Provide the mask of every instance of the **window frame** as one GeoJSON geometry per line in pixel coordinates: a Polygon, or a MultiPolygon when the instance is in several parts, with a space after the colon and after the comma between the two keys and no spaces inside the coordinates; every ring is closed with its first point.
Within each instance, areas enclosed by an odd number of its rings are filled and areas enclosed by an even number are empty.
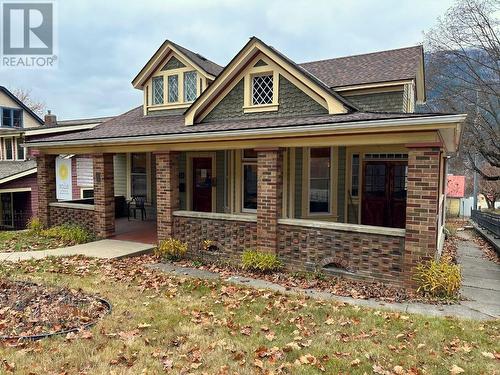
{"type": "Polygon", "coordinates": [[[338,220],[338,214],[337,200],[338,196],[338,167],[337,165],[339,160],[338,147],[332,146],[319,146],[317,147],[304,147],[302,159],[303,166],[302,171],[302,200],[301,204],[302,208],[302,218],[308,219],[307,218],[327,219],[338,220]],[[330,170],[329,213],[324,213],[310,212],[310,204],[309,200],[310,194],[310,158],[311,148],[330,148],[330,170]]]}
{"type": "Polygon", "coordinates": [[[3,141],[4,160],[12,161],[15,160],[15,151],[14,138],[12,137],[5,137],[3,141]],[[7,144],[7,140],[10,140],[11,144],[11,157],[9,158],[8,159],[7,144]]]}
{"type": "Polygon", "coordinates": [[[257,56],[252,63],[253,64],[262,59],[266,64],[261,66],[254,66],[250,68],[244,77],[244,99],[243,112],[246,113],[276,111],[279,109],[279,72],[277,67],[273,63],[263,56],[257,56]],[[273,85],[273,94],[272,103],[264,104],[253,104],[253,78],[257,76],[265,76],[267,75],[272,75],[273,85]]]}
{"type": "MultiPolygon", "coordinates": [[[[151,203],[152,190],[151,181],[151,153],[147,152],[143,152],[146,154],[146,205],[151,203]]],[[[126,171],[127,175],[126,176],[127,180],[126,185],[126,191],[127,199],[132,199],[132,153],[127,153],[127,167],[126,171]]],[[[136,153],[142,153],[141,151],[136,153]]]]}
{"type": "Polygon", "coordinates": [[[92,197],[84,197],[84,192],[87,191],[94,191],[94,188],[92,187],[81,187],[80,190],[80,199],[89,199],[94,198],[94,194],[92,197]]]}
{"type": "Polygon", "coordinates": [[[240,185],[241,193],[240,191],[241,200],[240,205],[242,213],[248,213],[257,214],[257,208],[253,209],[245,208],[244,203],[245,181],[245,176],[244,169],[246,165],[255,165],[257,168],[257,197],[258,195],[258,154],[254,157],[245,157],[245,149],[241,149],[241,178],[240,185]]]}
{"type": "Polygon", "coordinates": [[[198,87],[198,75],[197,71],[193,69],[193,70],[183,72],[183,98],[183,103],[191,103],[195,101],[198,97],[199,96],[198,87]],[[195,77],[194,81],[195,97],[193,100],[187,100],[186,79],[186,75],[191,74],[193,74],[194,72],[195,77]]]}
{"type": "Polygon", "coordinates": [[[265,73],[253,74],[251,77],[251,105],[253,106],[257,106],[268,105],[273,104],[274,100],[274,76],[271,71],[270,73],[265,73]],[[255,80],[261,77],[270,77],[271,81],[271,85],[270,89],[271,91],[270,96],[271,94],[271,99],[269,103],[255,103],[255,80]]]}
{"type": "Polygon", "coordinates": [[[0,121],[1,127],[16,128],[23,128],[24,126],[24,113],[23,109],[19,108],[2,106],[1,108],[0,106],[0,121]],[[10,113],[10,119],[9,124],[5,124],[4,121],[3,111],[9,111],[10,113]],[[20,122],[19,126],[14,126],[14,112],[19,112],[20,116],[19,115],[20,122]]]}
{"type": "Polygon", "coordinates": [[[180,80],[179,78],[180,74],[176,73],[174,74],[170,74],[166,76],[167,78],[167,105],[177,104],[181,103],[183,103],[179,101],[180,95],[180,80]],[[176,77],[177,81],[177,86],[176,101],[170,101],[170,78],[176,77]]]}
{"type": "Polygon", "coordinates": [[[350,166],[350,186],[349,193],[352,198],[359,198],[360,194],[360,189],[361,177],[360,179],[361,171],[361,154],[359,153],[352,153],[351,155],[350,166]],[[356,170],[357,184],[357,190],[355,196],[353,193],[354,180],[355,174],[354,175],[355,167],[354,160],[356,156],[357,158],[357,166],[356,170]]]}
{"type": "Polygon", "coordinates": [[[19,138],[15,138],[16,150],[15,160],[26,160],[26,148],[21,146],[21,138],[17,137],[19,138]],[[23,156],[22,154],[22,159],[19,155],[19,151],[22,150],[23,156]]]}
{"type": "Polygon", "coordinates": [[[154,76],[151,81],[152,93],[152,105],[155,106],[164,105],[165,103],[165,81],[164,76],[154,76]],[[156,102],[155,83],[156,82],[162,82],[162,101],[160,102],[156,102]]]}

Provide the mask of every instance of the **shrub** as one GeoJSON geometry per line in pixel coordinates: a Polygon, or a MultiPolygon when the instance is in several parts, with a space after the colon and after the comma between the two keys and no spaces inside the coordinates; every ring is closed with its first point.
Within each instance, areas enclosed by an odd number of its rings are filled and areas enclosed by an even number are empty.
{"type": "Polygon", "coordinates": [[[460,267],[443,259],[439,261],[432,260],[424,264],[418,266],[414,277],[418,284],[418,292],[428,296],[447,299],[454,299],[458,297],[462,279],[460,267]]]}
{"type": "Polygon", "coordinates": [[[157,255],[172,261],[176,261],[182,259],[185,255],[187,251],[188,247],[187,243],[182,242],[179,240],[173,238],[169,238],[160,242],[158,247],[155,251],[157,255]]]}
{"type": "Polygon", "coordinates": [[[35,217],[32,217],[29,221],[27,227],[29,231],[35,234],[39,234],[41,233],[43,229],[43,225],[39,218],[35,217]]]}
{"type": "Polygon", "coordinates": [[[276,271],[282,268],[283,266],[282,262],[279,260],[275,254],[253,250],[250,249],[243,252],[242,257],[242,265],[243,269],[256,271],[263,272],[271,272],[276,271]]]}
{"type": "Polygon", "coordinates": [[[89,231],[81,226],[70,224],[62,224],[64,225],[55,226],[45,230],[41,231],[41,235],[45,237],[58,239],[66,243],[71,244],[80,244],[89,242],[95,239],[93,234],[89,231]]]}

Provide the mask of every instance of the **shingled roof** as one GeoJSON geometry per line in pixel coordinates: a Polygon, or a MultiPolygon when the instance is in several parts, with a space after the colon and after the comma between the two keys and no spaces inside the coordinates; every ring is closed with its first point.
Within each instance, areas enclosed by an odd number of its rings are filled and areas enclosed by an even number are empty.
{"type": "Polygon", "coordinates": [[[214,132],[225,131],[229,134],[233,131],[294,127],[329,124],[333,129],[335,125],[364,121],[371,121],[397,119],[417,118],[444,115],[435,113],[391,113],[359,112],[331,115],[316,115],[240,120],[230,120],[209,122],[192,126],[185,126],[183,115],[155,116],[144,116],[142,106],[133,109],[92,129],[68,134],[54,135],[27,141],[27,144],[33,143],[40,144],[47,142],[58,142],[94,140],[112,139],[136,137],[142,139],[153,136],[170,135],[189,135],[195,136],[214,132]]]}
{"type": "Polygon", "coordinates": [[[223,67],[208,59],[198,53],[189,50],[175,43],[170,41],[171,44],[184,54],[206,72],[216,77],[223,69],[223,67]]]}
{"type": "Polygon", "coordinates": [[[308,71],[331,88],[371,83],[384,82],[411,79],[415,78],[418,71],[420,62],[423,57],[423,46],[415,46],[404,48],[384,51],[350,56],[303,63],[299,65],[308,71]]]}

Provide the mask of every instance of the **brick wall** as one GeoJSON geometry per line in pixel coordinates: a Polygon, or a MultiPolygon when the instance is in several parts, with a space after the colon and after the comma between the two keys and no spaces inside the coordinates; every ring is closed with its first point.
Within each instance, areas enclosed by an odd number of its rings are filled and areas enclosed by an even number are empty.
{"type": "Polygon", "coordinates": [[[257,242],[256,222],[237,221],[199,218],[184,217],[174,216],[174,237],[189,244],[189,256],[195,258],[206,257],[229,261],[238,264],[240,261],[242,252],[246,249],[255,249],[257,242]],[[203,250],[203,240],[208,240],[215,241],[215,246],[219,249],[215,253],[203,250]]]}
{"type": "Polygon", "coordinates": [[[95,212],[92,210],[87,210],[74,208],[50,206],[50,226],[65,224],[72,224],[81,226],[89,230],[89,231],[94,232],[95,228],[95,212]]]}
{"type": "Polygon", "coordinates": [[[49,203],[56,201],[55,163],[55,155],[51,155],[39,154],[37,157],[37,173],[38,195],[38,216],[44,226],[49,226],[50,222],[49,218],[50,214],[49,209],[49,203]]]}
{"type": "Polygon", "coordinates": [[[115,210],[114,187],[114,179],[113,154],[98,153],[93,155],[94,189],[95,225],[95,232],[98,237],[103,238],[107,238],[113,235],[115,231],[115,210]]]}
{"type": "Polygon", "coordinates": [[[404,237],[365,233],[350,232],[330,229],[314,228],[280,224],[278,231],[279,244],[278,249],[278,254],[288,269],[313,271],[334,262],[352,272],[352,278],[380,281],[391,284],[401,285],[403,281],[402,273],[403,267],[404,237]]]}
{"type": "Polygon", "coordinates": [[[257,246],[260,251],[276,252],[278,239],[277,232],[278,220],[281,216],[282,205],[283,173],[282,169],[283,159],[283,154],[281,149],[259,149],[258,152],[257,172],[258,176],[257,202],[257,232],[258,242],[257,246]]]}
{"type": "Polygon", "coordinates": [[[423,261],[431,259],[436,255],[437,245],[438,208],[439,188],[440,149],[431,147],[409,147],[408,158],[408,189],[406,213],[406,244],[404,265],[406,278],[406,282],[408,286],[415,286],[414,281],[412,279],[415,267],[423,261]]]}
{"type": "Polygon", "coordinates": [[[158,239],[159,241],[173,236],[173,212],[179,209],[179,153],[170,151],[161,152],[155,153],[156,167],[156,180],[157,202],[157,217],[158,239]]]}

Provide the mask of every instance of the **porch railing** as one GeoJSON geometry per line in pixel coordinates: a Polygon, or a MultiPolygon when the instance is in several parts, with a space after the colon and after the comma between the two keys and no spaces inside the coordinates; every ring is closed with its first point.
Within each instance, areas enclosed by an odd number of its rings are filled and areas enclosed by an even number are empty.
{"type": "Polygon", "coordinates": [[[496,238],[500,238],[500,215],[492,213],[486,212],[482,212],[478,210],[472,210],[471,217],[472,220],[477,223],[480,227],[485,229],[491,233],[496,238]]]}

